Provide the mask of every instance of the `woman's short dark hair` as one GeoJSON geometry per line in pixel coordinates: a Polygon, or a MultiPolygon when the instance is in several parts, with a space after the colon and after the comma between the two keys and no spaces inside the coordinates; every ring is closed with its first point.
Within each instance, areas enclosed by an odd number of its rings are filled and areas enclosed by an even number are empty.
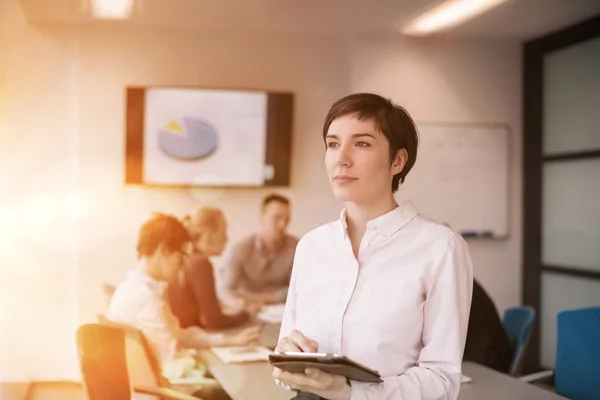
{"type": "Polygon", "coordinates": [[[171,252],[180,250],[183,245],[192,240],[188,231],[178,219],[173,216],[160,213],[154,213],[152,217],[140,227],[137,246],[138,258],[152,256],[161,244],[164,250],[171,252]]]}
{"type": "Polygon", "coordinates": [[[390,146],[390,164],[395,158],[400,150],[405,148],[409,156],[402,171],[393,177],[392,186],[392,192],[397,191],[400,183],[404,182],[406,176],[416,162],[418,142],[418,135],[416,126],[412,118],[404,108],[395,104],[390,100],[376,94],[368,93],[358,93],[341,98],[333,104],[326,117],[323,128],[323,139],[325,140],[329,127],[335,119],[352,114],[359,120],[373,120],[376,128],[388,139],[390,146]]]}

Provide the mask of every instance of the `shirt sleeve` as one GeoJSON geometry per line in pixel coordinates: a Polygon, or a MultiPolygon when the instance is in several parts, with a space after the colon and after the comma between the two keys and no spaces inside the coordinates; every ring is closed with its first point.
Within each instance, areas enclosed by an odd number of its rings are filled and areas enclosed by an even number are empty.
{"type": "Polygon", "coordinates": [[[296,310],[296,300],[297,294],[296,290],[297,286],[298,276],[303,267],[305,258],[303,252],[304,247],[301,241],[297,247],[294,257],[289,287],[287,288],[287,292],[279,339],[288,336],[295,328],[296,324],[295,320],[296,310]]]}
{"type": "MultiPolygon", "coordinates": [[[[301,247],[301,242],[299,242],[294,257],[294,259],[289,288],[288,287],[287,296],[280,332],[279,339],[288,336],[294,330],[296,325],[295,321],[296,307],[296,288],[299,271],[303,268],[302,264],[304,259],[301,247]]],[[[292,390],[290,386],[276,379],[275,380],[278,385],[287,390],[292,390]]]]}
{"type": "Polygon", "coordinates": [[[192,288],[199,311],[199,319],[202,326],[207,329],[221,329],[238,326],[248,321],[250,317],[245,311],[234,315],[227,315],[223,313],[220,302],[217,296],[213,267],[209,260],[205,257],[192,257],[189,264],[186,269],[186,283],[192,288]]]}
{"type": "Polygon", "coordinates": [[[467,330],[472,291],[472,265],[467,244],[460,236],[456,235],[450,239],[433,263],[434,267],[427,283],[428,288],[424,308],[424,318],[422,338],[423,346],[417,364],[400,376],[384,378],[384,382],[379,384],[352,382],[352,400],[398,399],[411,400],[457,400],[460,387],[462,358],[467,330]]]}
{"type": "Polygon", "coordinates": [[[179,336],[179,326],[175,318],[170,311],[167,304],[159,296],[151,295],[144,295],[137,299],[138,303],[144,306],[136,307],[138,310],[137,315],[133,316],[134,320],[125,322],[131,325],[142,331],[154,349],[161,363],[163,363],[174,358],[178,348],[179,336]]]}
{"type": "Polygon", "coordinates": [[[220,345],[224,339],[224,335],[219,333],[210,334],[195,326],[184,329],[180,328],[177,318],[173,315],[166,302],[162,301],[158,301],[150,307],[145,307],[144,312],[139,315],[138,325],[152,344],[158,354],[162,364],[169,360],[174,359],[180,347],[189,348],[203,348],[220,345]]]}
{"type": "Polygon", "coordinates": [[[274,292],[274,297],[275,303],[282,303],[286,301],[289,289],[288,287],[282,287],[284,288],[279,289],[274,292]]]}
{"type": "Polygon", "coordinates": [[[179,337],[181,345],[187,348],[205,348],[222,345],[224,340],[224,334],[220,333],[209,333],[196,326],[191,326],[182,330],[179,337]]]}
{"type": "Polygon", "coordinates": [[[236,295],[244,278],[244,261],[248,256],[246,242],[244,241],[236,244],[232,249],[223,267],[223,287],[226,295],[230,297],[236,295]]]}

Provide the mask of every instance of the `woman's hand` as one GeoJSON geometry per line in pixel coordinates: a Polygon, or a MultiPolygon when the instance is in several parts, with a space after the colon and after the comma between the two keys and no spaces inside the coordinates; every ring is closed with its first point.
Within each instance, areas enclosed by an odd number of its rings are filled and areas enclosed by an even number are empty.
{"type": "Polygon", "coordinates": [[[345,377],[340,375],[333,375],[315,368],[307,368],[304,373],[291,373],[275,368],[273,376],[280,381],[288,385],[295,390],[311,393],[330,400],[348,400],[351,398],[352,390],[345,377]]]}
{"type": "MultiPolygon", "coordinates": [[[[273,374],[274,378],[285,384],[289,385],[292,389],[315,394],[327,399],[336,400],[348,400],[351,396],[351,388],[348,384],[344,376],[330,374],[317,369],[311,368],[306,369],[305,373],[292,373],[283,371],[279,368],[275,368],[273,374]]],[[[281,338],[275,352],[318,352],[318,342],[308,339],[302,332],[295,330],[287,337],[281,338]]]]}
{"type": "Polygon", "coordinates": [[[241,346],[248,345],[252,343],[256,343],[260,338],[260,327],[251,327],[231,336],[226,339],[226,345],[241,346]]]}
{"type": "Polygon", "coordinates": [[[246,303],[257,303],[263,305],[276,303],[277,301],[276,297],[274,292],[254,293],[248,292],[244,292],[240,294],[246,303]]]}
{"type": "Polygon", "coordinates": [[[288,337],[281,338],[274,352],[318,352],[318,343],[305,337],[303,333],[297,330],[293,330],[288,337]]]}
{"type": "Polygon", "coordinates": [[[261,311],[264,305],[261,303],[256,302],[252,302],[250,303],[246,302],[244,309],[245,312],[249,314],[251,318],[255,318],[261,311]]]}

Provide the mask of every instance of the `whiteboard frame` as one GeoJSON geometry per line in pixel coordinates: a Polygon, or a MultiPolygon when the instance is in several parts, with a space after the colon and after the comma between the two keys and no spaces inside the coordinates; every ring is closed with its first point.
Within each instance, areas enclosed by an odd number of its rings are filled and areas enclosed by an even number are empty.
{"type": "MultiPolygon", "coordinates": [[[[489,236],[479,235],[473,236],[462,236],[466,239],[505,240],[510,238],[512,214],[511,200],[513,191],[511,183],[512,182],[511,169],[514,159],[514,152],[512,140],[514,131],[511,128],[510,124],[502,122],[488,122],[466,121],[445,121],[419,120],[415,119],[414,121],[419,137],[419,146],[421,142],[420,126],[428,126],[458,128],[489,128],[502,129],[506,131],[506,147],[507,151],[506,170],[506,189],[505,193],[506,199],[506,233],[489,236]]],[[[419,156],[420,145],[417,151],[417,161],[419,156]]]]}

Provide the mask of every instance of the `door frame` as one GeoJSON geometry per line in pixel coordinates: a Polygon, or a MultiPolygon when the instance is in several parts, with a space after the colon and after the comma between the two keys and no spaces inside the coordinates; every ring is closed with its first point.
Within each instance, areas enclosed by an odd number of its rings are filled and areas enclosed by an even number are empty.
{"type": "Polygon", "coordinates": [[[541,276],[544,271],[569,276],[577,276],[600,281],[600,272],[579,269],[563,265],[550,265],[542,263],[542,170],[544,163],[583,159],[600,158],[600,149],[547,155],[543,155],[542,139],[543,135],[543,62],[546,55],[557,50],[592,39],[600,37],[600,15],[575,25],[538,39],[526,42],[523,47],[523,204],[523,227],[522,296],[524,304],[531,306],[538,311],[525,360],[525,370],[534,370],[542,367],[540,361],[541,276]]]}

